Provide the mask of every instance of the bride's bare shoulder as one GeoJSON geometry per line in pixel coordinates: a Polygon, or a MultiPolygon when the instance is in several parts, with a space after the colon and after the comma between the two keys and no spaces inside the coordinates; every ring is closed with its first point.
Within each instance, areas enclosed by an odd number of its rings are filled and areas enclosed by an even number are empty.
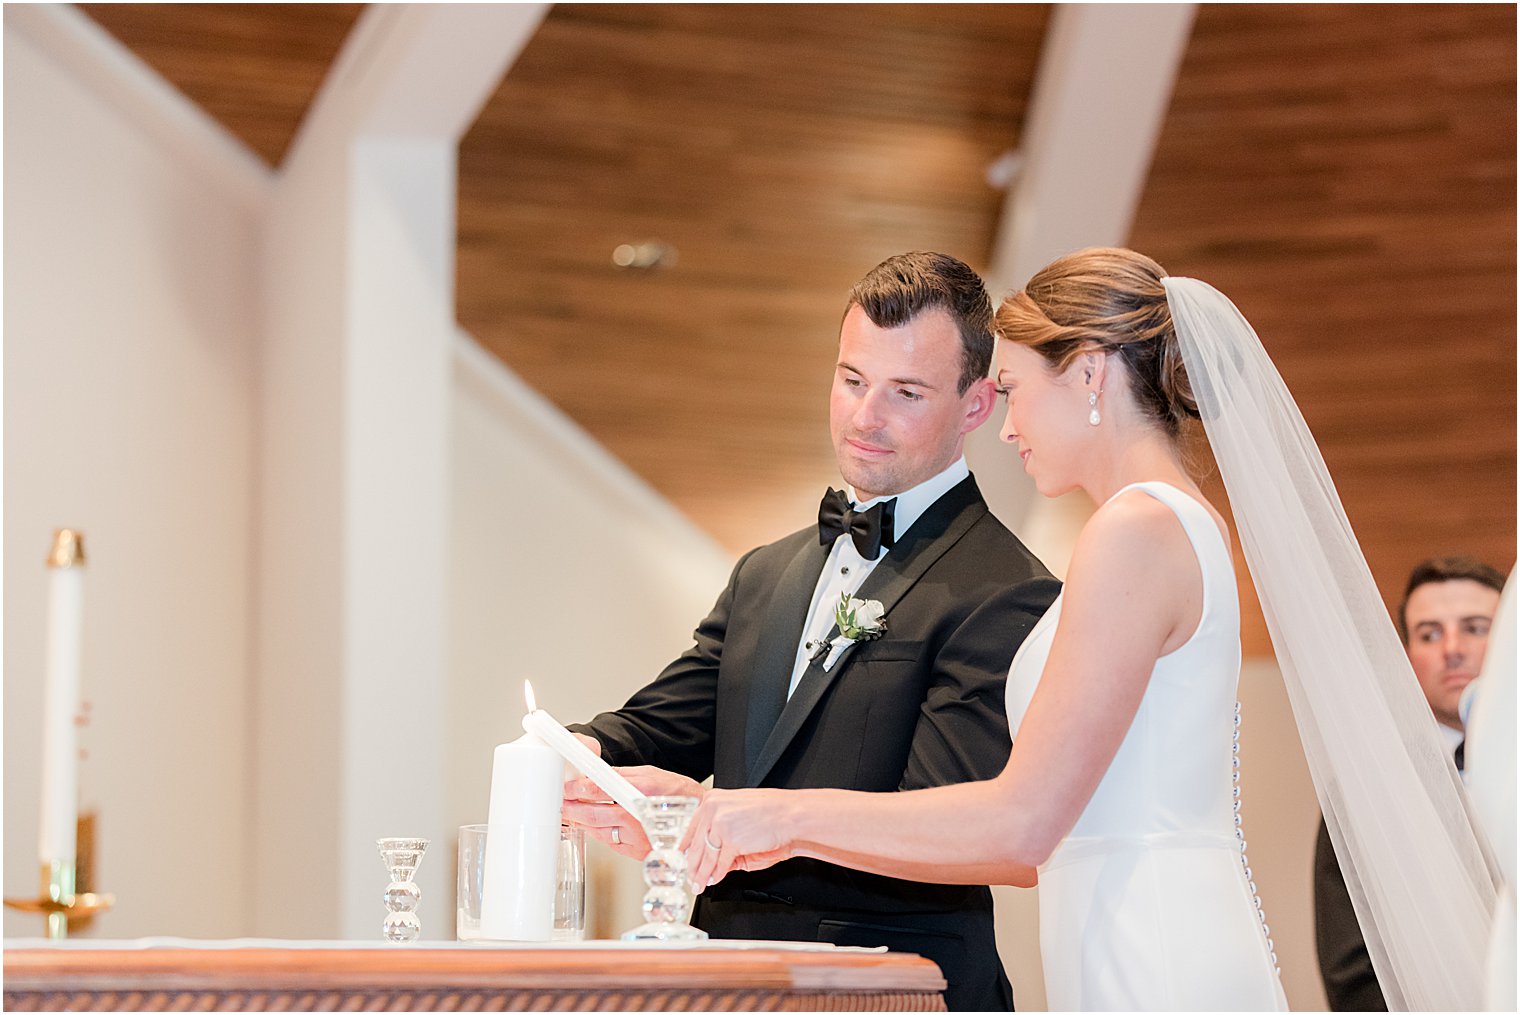
{"type": "Polygon", "coordinates": [[[1108,576],[1134,571],[1140,577],[1154,574],[1154,569],[1178,557],[1178,551],[1187,548],[1187,536],[1179,519],[1171,507],[1140,489],[1125,490],[1100,506],[1082,529],[1073,553],[1072,571],[1082,570],[1108,576]]]}
{"type": "Polygon", "coordinates": [[[1084,536],[1091,532],[1098,538],[1161,536],[1170,532],[1182,532],[1181,523],[1172,507],[1143,489],[1137,487],[1123,490],[1098,508],[1082,531],[1084,536]]]}

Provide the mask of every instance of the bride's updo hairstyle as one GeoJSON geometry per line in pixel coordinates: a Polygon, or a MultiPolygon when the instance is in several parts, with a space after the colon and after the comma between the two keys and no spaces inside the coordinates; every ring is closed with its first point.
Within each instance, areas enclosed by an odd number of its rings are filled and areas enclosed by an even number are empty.
{"type": "Polygon", "coordinates": [[[1096,350],[1112,353],[1127,373],[1136,405],[1171,438],[1178,439],[1185,419],[1200,417],[1183,362],[1162,280],[1167,272],[1151,258],[1125,248],[1090,248],[1059,258],[1033,276],[1023,290],[1005,300],[995,316],[1000,336],[1040,353],[1054,372],[1065,370],[1081,353],[1096,350]]]}

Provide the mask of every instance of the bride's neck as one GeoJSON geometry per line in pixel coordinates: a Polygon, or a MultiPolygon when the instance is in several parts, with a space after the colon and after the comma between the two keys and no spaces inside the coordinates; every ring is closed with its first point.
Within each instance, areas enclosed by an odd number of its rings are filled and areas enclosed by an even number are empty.
{"type": "Polygon", "coordinates": [[[1148,429],[1125,440],[1117,439],[1103,447],[1092,459],[1091,467],[1080,486],[1100,506],[1121,489],[1134,483],[1146,481],[1160,481],[1184,488],[1194,487],[1193,482],[1182,462],[1180,448],[1161,432],[1148,429]]]}

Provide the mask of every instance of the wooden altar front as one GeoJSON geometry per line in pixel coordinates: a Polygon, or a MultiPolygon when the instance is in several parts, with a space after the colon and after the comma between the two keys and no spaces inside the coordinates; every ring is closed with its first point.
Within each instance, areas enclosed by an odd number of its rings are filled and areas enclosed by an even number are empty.
{"type": "Polygon", "coordinates": [[[944,1011],[944,981],[933,962],[908,954],[849,950],[813,951],[758,948],[424,948],[181,948],[105,949],[30,947],[4,951],[4,1006],[11,1011],[263,1010],[268,1011],[400,1010],[563,1011],[944,1011]]]}

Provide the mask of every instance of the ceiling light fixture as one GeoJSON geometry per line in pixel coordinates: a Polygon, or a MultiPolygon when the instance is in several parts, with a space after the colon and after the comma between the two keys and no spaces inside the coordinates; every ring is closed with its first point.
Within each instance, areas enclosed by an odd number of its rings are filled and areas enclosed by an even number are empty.
{"type": "Polygon", "coordinates": [[[637,244],[619,244],[612,253],[612,263],[620,268],[643,270],[674,266],[677,258],[677,251],[672,247],[658,240],[650,240],[637,244]]]}
{"type": "Polygon", "coordinates": [[[1008,188],[1021,171],[1023,158],[1018,150],[1008,149],[1001,154],[985,168],[985,180],[990,187],[1001,190],[1008,188]]]}

